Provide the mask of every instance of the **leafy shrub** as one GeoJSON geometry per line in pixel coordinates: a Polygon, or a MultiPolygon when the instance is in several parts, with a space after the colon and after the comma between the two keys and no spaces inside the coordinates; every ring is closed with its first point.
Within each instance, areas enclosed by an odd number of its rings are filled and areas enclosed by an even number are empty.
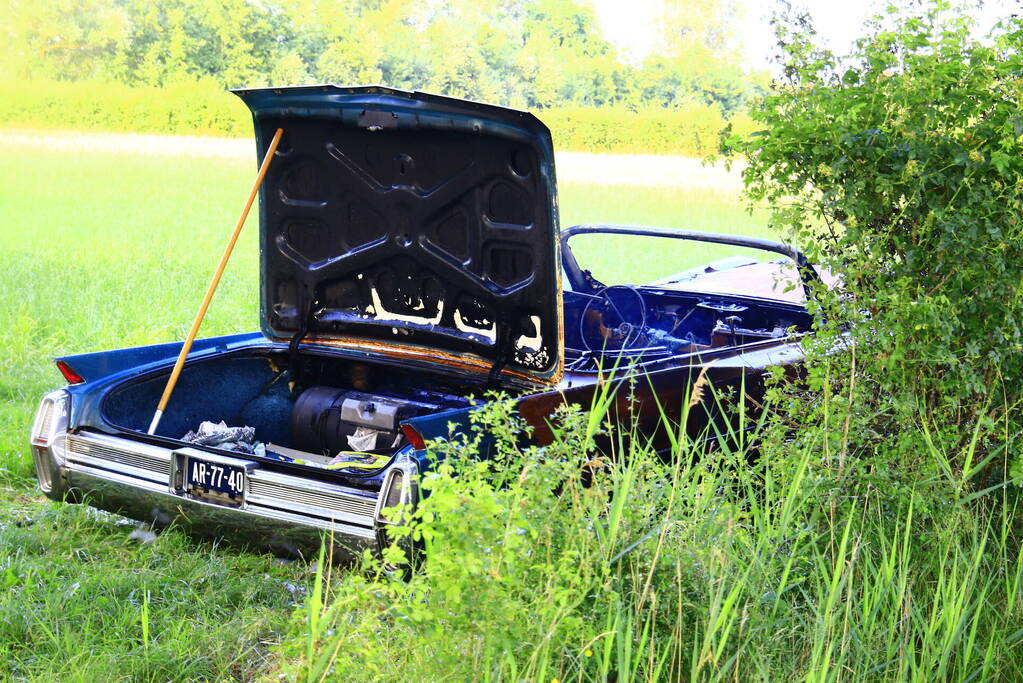
{"type": "Polygon", "coordinates": [[[180,83],[163,88],[151,87],[132,87],[111,83],[81,81],[69,83],[38,81],[0,81],[0,124],[52,128],[181,134],[244,136],[251,135],[251,116],[240,100],[210,81],[180,83]]]}
{"type": "Polygon", "coordinates": [[[705,104],[688,104],[674,109],[648,107],[637,110],[622,108],[586,108],[578,107],[544,110],[538,114],[551,129],[556,145],[560,148],[613,153],[670,153],[701,158],[715,150],[725,120],[717,106],[705,104]]]}
{"type": "Polygon", "coordinates": [[[987,484],[1019,447],[1020,407],[1023,394],[1023,291],[1019,266],[1023,261],[1023,120],[1021,113],[1023,25],[1017,16],[999,26],[989,42],[974,38],[968,14],[942,1],[876,18],[850,55],[841,58],[815,46],[813,32],[804,17],[791,17],[779,24],[787,78],[750,113],[763,130],[756,136],[726,140],[726,151],[740,153],[749,164],[744,173],[750,199],[771,204],[774,224],[844,281],[843,294],[822,292],[823,312],[834,323],[852,323],[850,330],[832,326],[832,336],[821,334],[815,389],[838,378],[848,396],[844,451],[885,458],[890,467],[916,468],[931,450],[969,454],[950,466],[987,484]],[[836,335],[847,334],[854,344],[836,353],[836,335]]]}

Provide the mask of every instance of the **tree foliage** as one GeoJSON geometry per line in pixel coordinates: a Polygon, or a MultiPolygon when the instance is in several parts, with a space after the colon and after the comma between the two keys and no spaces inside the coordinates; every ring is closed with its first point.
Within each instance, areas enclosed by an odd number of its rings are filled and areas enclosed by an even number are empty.
{"type": "Polygon", "coordinates": [[[305,82],[382,83],[531,108],[560,105],[677,106],[713,103],[730,113],[755,89],[751,76],[738,67],[733,0],[670,0],[662,19],[663,35],[654,54],[643,64],[629,65],[600,33],[593,9],[581,0],[442,0],[426,3],[403,0],[125,0],[56,0],[41,3],[15,2],[0,55],[0,77],[71,81],[94,78],[137,86],[161,86],[209,78],[226,87],[296,84],[305,82]]]}

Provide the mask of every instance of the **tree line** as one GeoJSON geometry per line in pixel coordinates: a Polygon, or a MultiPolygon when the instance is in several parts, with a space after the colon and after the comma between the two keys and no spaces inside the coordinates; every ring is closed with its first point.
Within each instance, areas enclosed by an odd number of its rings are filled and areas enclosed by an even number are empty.
{"type": "Polygon", "coordinates": [[[735,27],[742,8],[739,0],[665,0],[649,55],[638,61],[622,53],[600,33],[593,8],[584,0],[54,0],[34,3],[15,0],[15,11],[0,31],[7,34],[0,50],[0,78],[111,82],[134,86],[164,87],[188,82],[213,81],[224,88],[323,82],[344,84],[381,83],[400,88],[419,89],[531,109],[568,106],[678,109],[697,104],[715,104],[725,116],[741,109],[750,96],[760,91],[765,76],[743,69],[735,27]]]}

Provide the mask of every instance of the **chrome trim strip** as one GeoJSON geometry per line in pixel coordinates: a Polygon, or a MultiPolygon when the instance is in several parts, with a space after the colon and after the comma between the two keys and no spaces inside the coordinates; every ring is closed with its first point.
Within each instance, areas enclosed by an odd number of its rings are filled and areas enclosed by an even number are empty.
{"type": "MultiPolygon", "coordinates": [[[[72,481],[78,473],[128,486],[158,493],[167,493],[166,486],[124,474],[79,463],[75,463],[68,468],[72,481]]],[[[82,491],[87,494],[87,490],[82,491]]]]}
{"type": "Polygon", "coordinates": [[[372,527],[373,523],[372,510],[372,505],[368,514],[356,514],[307,504],[293,500],[285,500],[251,493],[252,489],[250,481],[250,492],[246,500],[246,507],[258,507],[262,509],[291,510],[296,513],[301,513],[310,517],[323,519],[325,522],[329,520],[363,525],[372,527]]]}
{"type": "Polygon", "coordinates": [[[297,476],[257,469],[250,474],[253,481],[274,483],[286,486],[319,491],[330,494],[341,495],[370,499],[375,504],[377,496],[369,492],[340,485],[329,484],[312,480],[307,480],[297,476]]]}
{"type": "Polygon", "coordinates": [[[365,527],[323,520],[310,519],[306,516],[288,513],[288,512],[272,508],[268,508],[258,505],[253,505],[240,511],[263,517],[268,517],[301,525],[314,527],[348,536],[352,536],[374,541],[376,537],[375,529],[365,527]]]}
{"type": "Polygon", "coordinates": [[[163,484],[163,489],[167,488],[165,480],[168,475],[149,469],[145,469],[111,458],[99,458],[68,450],[67,465],[76,466],[80,465],[86,467],[110,470],[111,472],[129,475],[134,479],[143,480],[149,483],[163,484]]]}
{"type": "Polygon", "coordinates": [[[94,442],[106,445],[112,448],[127,450],[128,444],[132,452],[142,454],[156,459],[165,461],[169,463],[171,450],[161,447],[96,432],[84,432],[69,435],[69,439],[78,439],[82,441],[94,442]]]}
{"type": "Polygon", "coordinates": [[[299,506],[320,517],[347,519],[372,518],[377,502],[377,496],[366,492],[359,492],[342,487],[334,487],[313,481],[306,481],[299,478],[256,470],[251,473],[248,479],[247,503],[267,505],[276,507],[299,506]]]}
{"type": "Polygon", "coordinates": [[[67,435],[66,457],[69,462],[75,462],[102,468],[109,468],[111,463],[117,463],[118,469],[135,477],[162,484],[166,487],[171,469],[171,451],[141,443],[132,442],[104,435],[91,434],[85,435],[67,435]]]}

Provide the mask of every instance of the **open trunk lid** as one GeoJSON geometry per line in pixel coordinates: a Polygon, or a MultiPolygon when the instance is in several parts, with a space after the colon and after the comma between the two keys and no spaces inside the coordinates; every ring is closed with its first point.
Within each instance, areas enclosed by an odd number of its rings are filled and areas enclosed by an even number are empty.
{"type": "Polygon", "coordinates": [[[259,159],[279,126],[285,133],[263,184],[260,215],[262,329],[267,338],[359,347],[390,355],[415,356],[497,377],[549,384],[560,380],[563,364],[558,225],[552,142],[548,129],[529,113],[456,99],[378,87],[312,86],[235,91],[253,112],[259,159]]]}

